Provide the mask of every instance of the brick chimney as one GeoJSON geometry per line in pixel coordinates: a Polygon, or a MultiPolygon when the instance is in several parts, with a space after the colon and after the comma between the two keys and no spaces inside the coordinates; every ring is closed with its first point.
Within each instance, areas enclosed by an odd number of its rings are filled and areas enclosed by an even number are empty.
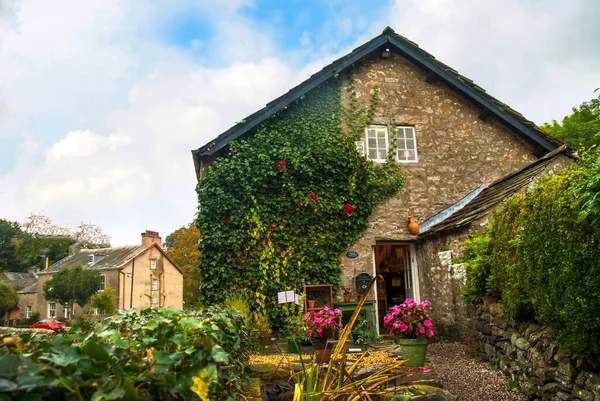
{"type": "Polygon", "coordinates": [[[158,232],[147,230],[141,234],[142,240],[142,247],[147,247],[153,244],[154,243],[159,244],[157,245],[162,246],[162,241],[160,236],[158,232]]]}

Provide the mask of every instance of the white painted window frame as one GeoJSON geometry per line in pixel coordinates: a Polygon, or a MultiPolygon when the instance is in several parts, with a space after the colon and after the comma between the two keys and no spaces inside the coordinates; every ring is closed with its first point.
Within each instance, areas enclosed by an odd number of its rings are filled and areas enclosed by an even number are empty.
{"type": "Polygon", "coordinates": [[[395,126],[395,138],[397,146],[396,153],[396,158],[397,162],[402,163],[418,163],[417,141],[416,134],[416,130],[414,126],[395,126]],[[411,129],[413,134],[414,147],[409,149],[406,142],[406,134],[403,135],[403,139],[398,137],[398,133],[400,129],[411,129]],[[414,151],[414,160],[407,160],[403,159],[401,160],[399,156],[401,151],[406,151],[409,150],[414,151]],[[403,147],[401,150],[400,141],[404,142],[403,143],[403,147]]]}
{"type": "Polygon", "coordinates": [[[101,280],[100,283],[100,290],[99,288],[98,292],[104,291],[106,288],[106,275],[102,274],[103,275],[100,275],[101,280]]]}
{"type": "Polygon", "coordinates": [[[156,270],[157,266],[157,260],[156,258],[152,258],[151,260],[150,258],[150,269],[152,270],[156,270]]]}
{"type": "Polygon", "coordinates": [[[47,318],[55,318],[56,316],[56,303],[54,302],[48,302],[47,305],[47,318]],[[51,311],[53,308],[53,312],[51,315],[51,311]],[[52,305],[52,309],[51,307],[52,305]]]}
{"type": "Polygon", "coordinates": [[[26,318],[29,319],[31,318],[32,314],[32,306],[28,305],[27,307],[26,305],[26,318]]]}
{"type": "Polygon", "coordinates": [[[152,291],[158,291],[158,279],[156,278],[152,278],[151,285],[152,291]]]}
{"type": "MultiPolygon", "coordinates": [[[[385,162],[387,158],[387,155],[389,151],[389,134],[387,126],[382,126],[372,125],[366,127],[365,132],[365,143],[366,155],[368,159],[374,162],[381,163],[385,162]],[[370,157],[369,138],[369,130],[384,130],[385,134],[385,157],[382,159],[373,159],[370,157]]],[[[380,151],[379,145],[375,148],[380,151]]],[[[377,140],[377,135],[376,138],[377,140]]]]}

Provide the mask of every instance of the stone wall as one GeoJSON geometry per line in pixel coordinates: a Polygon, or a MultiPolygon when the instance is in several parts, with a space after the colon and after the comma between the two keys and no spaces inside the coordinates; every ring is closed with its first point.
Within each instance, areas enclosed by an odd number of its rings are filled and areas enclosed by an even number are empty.
{"type": "Polygon", "coordinates": [[[574,354],[560,349],[550,328],[533,323],[514,323],[507,321],[502,317],[501,304],[494,303],[479,308],[477,312],[477,330],[479,334],[481,355],[508,375],[533,400],[567,400],[600,401],[600,377],[599,373],[600,363],[583,359],[574,354]]]}

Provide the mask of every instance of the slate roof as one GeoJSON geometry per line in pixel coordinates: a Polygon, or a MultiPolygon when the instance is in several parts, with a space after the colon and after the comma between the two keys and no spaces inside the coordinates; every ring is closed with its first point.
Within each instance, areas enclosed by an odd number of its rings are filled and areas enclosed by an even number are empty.
{"type": "Polygon", "coordinates": [[[5,282],[10,285],[19,293],[27,293],[36,292],[37,286],[37,275],[34,273],[26,273],[6,272],[0,274],[0,281],[5,282]]]}
{"type": "Polygon", "coordinates": [[[119,269],[130,260],[146,248],[139,245],[127,246],[109,248],[89,249],[82,249],[73,255],[70,255],[58,261],[37,274],[48,274],[53,273],[65,268],[71,268],[80,265],[87,269],[104,270],[119,269]],[[91,254],[106,255],[106,256],[92,265],[88,265],[91,254]]]}
{"type": "Polygon", "coordinates": [[[555,159],[568,151],[567,145],[563,145],[527,166],[502,178],[487,186],[480,187],[453,205],[420,224],[422,231],[418,236],[421,237],[464,226],[484,216],[496,206],[527,186],[555,159]]]}
{"type": "Polygon", "coordinates": [[[481,107],[481,117],[491,115],[496,117],[514,130],[525,139],[536,144],[536,154],[543,155],[559,147],[564,143],[547,134],[519,113],[490,95],[471,80],[461,75],[455,70],[436,59],[430,54],[419,48],[417,44],[395,33],[390,27],[386,27],[382,34],[355,49],[347,55],[333,62],[278,98],[270,102],[263,108],[245,118],[245,122],[234,126],[200,148],[192,150],[196,171],[199,171],[200,157],[213,155],[226,147],[228,143],[244,135],[281,109],[366,56],[377,50],[389,48],[396,51],[422,68],[429,72],[428,81],[440,80],[481,107]]]}

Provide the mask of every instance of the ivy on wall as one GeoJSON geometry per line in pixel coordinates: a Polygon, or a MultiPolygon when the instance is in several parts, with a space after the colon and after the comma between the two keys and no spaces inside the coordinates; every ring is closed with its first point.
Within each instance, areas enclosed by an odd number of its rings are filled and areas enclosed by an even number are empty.
{"type": "Polygon", "coordinates": [[[359,124],[365,127],[377,103],[377,89],[367,104],[351,97],[355,90],[350,83],[350,104],[342,107],[342,85],[340,79],[331,79],[281,111],[255,130],[249,139],[231,142],[228,156],[219,159],[209,168],[197,186],[199,205],[197,225],[202,235],[200,243],[201,300],[206,303],[220,302],[233,290],[240,290],[256,309],[266,312],[275,328],[282,324],[281,311],[276,308],[277,292],[290,289],[301,291],[301,278],[308,284],[331,283],[338,289],[340,282],[340,255],[345,248],[355,243],[368,224],[367,220],[376,205],[393,195],[403,185],[404,179],[396,162],[375,165],[357,153],[355,142],[359,124]],[[346,134],[342,126],[352,127],[352,134],[346,134]]]}

